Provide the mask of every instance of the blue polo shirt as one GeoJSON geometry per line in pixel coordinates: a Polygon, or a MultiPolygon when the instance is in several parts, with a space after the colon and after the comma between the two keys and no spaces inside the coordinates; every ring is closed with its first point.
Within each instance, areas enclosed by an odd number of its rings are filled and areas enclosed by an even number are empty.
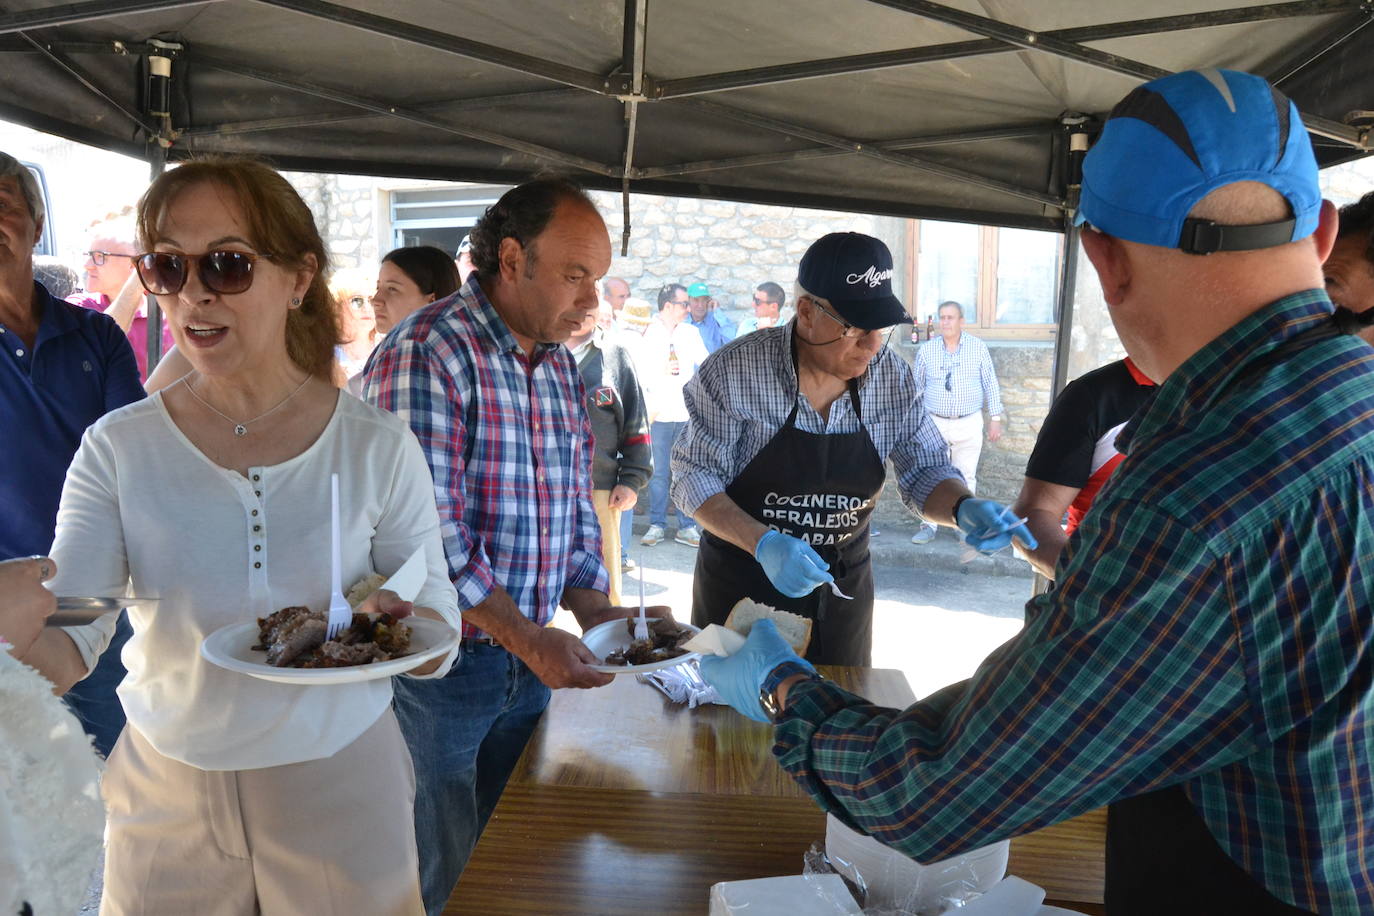
{"type": "Polygon", "coordinates": [[[144,397],[134,354],[124,333],[109,316],[53,298],[40,283],[35,282],[35,293],[42,305],[42,316],[34,348],[29,348],[18,335],[0,325],[0,470],[0,559],[47,553],[53,541],[56,515],[66,473],[87,427],[108,412],[144,397]]]}

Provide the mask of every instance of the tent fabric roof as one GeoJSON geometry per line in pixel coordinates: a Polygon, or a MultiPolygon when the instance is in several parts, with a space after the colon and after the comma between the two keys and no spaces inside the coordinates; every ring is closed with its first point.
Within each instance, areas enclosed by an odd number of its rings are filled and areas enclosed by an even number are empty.
{"type": "Polygon", "coordinates": [[[1229,5],[1209,0],[1155,0],[1145,22],[1130,0],[947,0],[789,0],[785,4],[715,0],[343,0],[88,0],[66,4],[13,0],[0,9],[0,116],[77,140],[143,157],[159,136],[171,160],[206,152],[257,153],[288,169],[510,183],[549,168],[573,173],[593,187],[761,202],[1040,228],[1062,228],[1066,197],[1065,114],[1099,118],[1134,85],[1162,72],[1212,65],[1268,75],[1299,104],[1326,165],[1370,152],[1368,122],[1340,123],[1349,110],[1374,109],[1373,11],[1361,0],[1229,5]],[[156,85],[145,76],[152,39],[174,44],[170,115],[158,118],[156,85]]]}

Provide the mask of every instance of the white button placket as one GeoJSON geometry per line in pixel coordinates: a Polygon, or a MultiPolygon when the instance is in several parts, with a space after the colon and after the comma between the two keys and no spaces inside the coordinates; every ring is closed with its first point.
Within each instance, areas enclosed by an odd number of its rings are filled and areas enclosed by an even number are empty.
{"type": "Polygon", "coordinates": [[[264,603],[268,598],[268,572],[266,542],[267,536],[267,524],[264,498],[263,468],[250,468],[248,478],[242,491],[247,512],[248,541],[247,558],[250,588],[250,593],[255,603],[264,603]]]}

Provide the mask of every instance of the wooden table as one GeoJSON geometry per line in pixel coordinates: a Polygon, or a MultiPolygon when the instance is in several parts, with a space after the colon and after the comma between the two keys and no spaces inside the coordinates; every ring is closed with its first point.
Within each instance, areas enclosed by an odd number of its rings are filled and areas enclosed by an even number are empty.
{"type": "MultiPolygon", "coordinates": [[[[718,705],[689,710],[624,675],[604,689],[557,691],[525,751],[444,913],[449,914],[701,914],[707,910],[710,886],[716,882],[800,873],[803,852],[824,838],[825,815],[771,757],[772,729],[718,705]]],[[[1012,841],[1011,871],[1046,888],[1056,902],[1093,914],[1103,911],[1087,904],[1101,901],[1101,820],[1088,816],[1012,841]]],[[[900,670],[831,668],[823,672],[844,687],[884,705],[904,707],[915,699],[900,670]]]]}

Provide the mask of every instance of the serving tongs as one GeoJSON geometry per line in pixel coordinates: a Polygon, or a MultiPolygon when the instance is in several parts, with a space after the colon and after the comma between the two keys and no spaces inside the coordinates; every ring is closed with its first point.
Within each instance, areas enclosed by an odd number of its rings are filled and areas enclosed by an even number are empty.
{"type": "Polygon", "coordinates": [[[80,597],[60,596],[56,598],[57,610],[44,621],[47,626],[76,626],[88,624],[107,613],[138,605],[157,602],[158,598],[132,597],[80,597]]]}

